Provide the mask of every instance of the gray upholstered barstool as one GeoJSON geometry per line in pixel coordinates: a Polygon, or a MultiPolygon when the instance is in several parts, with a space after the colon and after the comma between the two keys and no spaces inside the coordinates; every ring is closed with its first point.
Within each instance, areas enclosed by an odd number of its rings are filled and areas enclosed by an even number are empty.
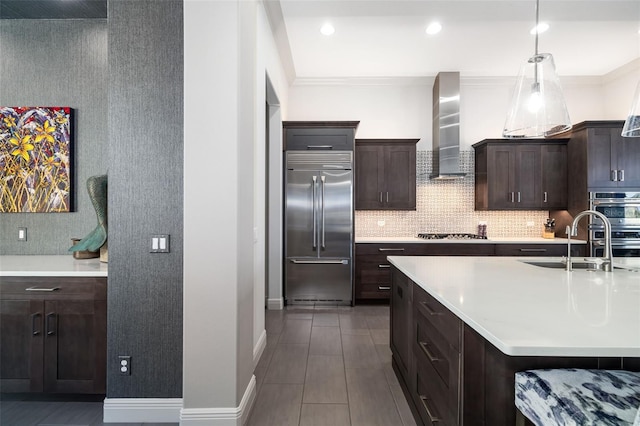
{"type": "Polygon", "coordinates": [[[543,369],[518,372],[515,377],[515,404],[520,413],[531,423],[537,426],[640,426],[640,372],[616,370],[566,369],[543,369]]]}

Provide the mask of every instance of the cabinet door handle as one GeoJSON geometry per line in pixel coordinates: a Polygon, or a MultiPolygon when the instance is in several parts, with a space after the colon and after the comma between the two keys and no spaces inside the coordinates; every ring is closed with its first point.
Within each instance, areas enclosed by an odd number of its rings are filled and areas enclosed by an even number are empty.
{"type": "Polygon", "coordinates": [[[617,170],[611,170],[611,176],[610,180],[613,181],[618,181],[618,177],[617,170]]]}
{"type": "Polygon", "coordinates": [[[382,252],[387,251],[404,251],[404,248],[379,248],[378,251],[382,252]]]}
{"type": "Polygon", "coordinates": [[[382,203],[383,201],[383,192],[380,192],[379,195],[380,195],[379,202],[382,203]]]}
{"type": "Polygon", "coordinates": [[[31,288],[26,288],[25,291],[44,292],[51,292],[59,290],[59,287],[48,288],[30,287],[31,288]]]}
{"type": "Polygon", "coordinates": [[[441,313],[434,310],[425,302],[420,302],[421,306],[422,305],[429,315],[433,316],[437,315],[441,315],[441,313]]]}
{"type": "Polygon", "coordinates": [[[389,203],[389,192],[386,192],[386,203],[389,203]]]}
{"type": "Polygon", "coordinates": [[[624,180],[624,169],[620,169],[622,170],[618,170],[618,180],[621,182],[625,181],[624,180]]]}
{"type": "Polygon", "coordinates": [[[388,264],[379,264],[378,267],[379,268],[383,269],[388,268],[390,268],[390,265],[388,264]]]}
{"type": "Polygon", "coordinates": [[[510,202],[514,203],[515,201],[515,197],[514,192],[510,192],[510,202]]]}
{"type": "Polygon", "coordinates": [[[543,194],[543,202],[546,203],[548,202],[548,195],[546,191],[544,191],[543,194]]]}
{"type": "Polygon", "coordinates": [[[425,395],[419,395],[419,397],[426,412],[431,422],[433,423],[441,421],[441,420],[438,416],[433,414],[427,403],[428,399],[425,395]]]}
{"type": "Polygon", "coordinates": [[[387,291],[391,289],[391,287],[389,286],[378,286],[378,290],[383,291],[387,291]]]}
{"type": "Polygon", "coordinates": [[[46,322],[46,334],[50,336],[56,334],[57,328],[57,315],[54,313],[49,313],[48,315],[47,313],[45,324],[46,322]],[[52,323],[52,319],[53,321],[53,326],[52,323]]]}
{"type": "Polygon", "coordinates": [[[544,248],[520,248],[519,251],[522,252],[545,252],[548,250],[544,248]]]}
{"type": "Polygon", "coordinates": [[[38,319],[42,316],[39,312],[31,315],[32,321],[32,332],[33,336],[36,336],[41,334],[41,330],[38,326],[40,322],[38,319]]]}
{"type": "Polygon", "coordinates": [[[436,362],[440,361],[440,359],[432,354],[428,348],[428,343],[420,341],[419,344],[422,350],[429,359],[432,362],[436,362]]]}
{"type": "Polygon", "coordinates": [[[520,203],[521,201],[521,192],[518,191],[517,194],[517,202],[520,203]]]}

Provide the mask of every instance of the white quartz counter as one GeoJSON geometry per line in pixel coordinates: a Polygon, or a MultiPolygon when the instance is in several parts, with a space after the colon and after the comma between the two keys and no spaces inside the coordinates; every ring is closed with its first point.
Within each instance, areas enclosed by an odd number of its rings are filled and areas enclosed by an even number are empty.
{"type": "MultiPolygon", "coordinates": [[[[355,237],[355,243],[380,243],[384,244],[399,243],[427,243],[431,244],[454,243],[477,244],[567,244],[568,239],[562,238],[547,239],[541,237],[537,238],[517,237],[499,237],[484,239],[424,239],[416,237],[355,237]]],[[[572,239],[572,244],[586,244],[587,241],[572,239]]]]}
{"type": "MultiPolygon", "coordinates": [[[[610,273],[599,271],[575,270],[571,272],[531,265],[524,262],[547,261],[560,261],[560,258],[468,257],[390,256],[389,261],[507,356],[589,356],[640,357],[640,272],[620,271],[610,273]]],[[[640,258],[616,258],[614,262],[640,267],[640,258]]]]}
{"type": "Polygon", "coordinates": [[[68,255],[6,255],[0,256],[0,276],[37,276],[100,277],[107,277],[107,263],[100,262],[98,258],[88,259],[76,259],[70,254],[68,255]]]}

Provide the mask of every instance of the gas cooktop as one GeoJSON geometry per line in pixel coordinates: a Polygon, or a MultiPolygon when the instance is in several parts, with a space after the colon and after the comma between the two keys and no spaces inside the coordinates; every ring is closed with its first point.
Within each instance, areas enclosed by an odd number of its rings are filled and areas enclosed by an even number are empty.
{"type": "Polygon", "coordinates": [[[462,233],[419,233],[417,238],[428,239],[452,239],[461,240],[482,239],[486,239],[486,236],[481,236],[476,234],[462,233]]]}

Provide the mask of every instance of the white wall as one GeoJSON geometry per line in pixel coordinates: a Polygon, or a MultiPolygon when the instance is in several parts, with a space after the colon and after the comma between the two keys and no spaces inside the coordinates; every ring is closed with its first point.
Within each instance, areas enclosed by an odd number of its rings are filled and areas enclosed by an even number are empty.
{"type": "Polygon", "coordinates": [[[604,105],[607,119],[626,119],[632,104],[636,86],[640,83],[640,57],[630,63],[610,73],[604,77],[604,105]]]}
{"type": "MultiPolygon", "coordinates": [[[[420,138],[418,150],[431,150],[432,96],[433,78],[373,79],[347,79],[336,83],[313,80],[296,80],[289,93],[289,120],[360,120],[356,138],[420,138]]],[[[512,92],[515,78],[476,78],[462,76],[461,81],[461,149],[470,150],[472,144],[486,138],[500,138],[512,92]]],[[[606,111],[622,97],[627,97],[625,91],[629,85],[627,81],[610,82],[608,98],[601,78],[580,78],[562,78],[563,88],[572,123],[588,120],[609,119],[624,119],[625,115],[606,111]]],[[[630,105],[631,99],[629,95],[629,100],[622,103],[630,105]]]]}

